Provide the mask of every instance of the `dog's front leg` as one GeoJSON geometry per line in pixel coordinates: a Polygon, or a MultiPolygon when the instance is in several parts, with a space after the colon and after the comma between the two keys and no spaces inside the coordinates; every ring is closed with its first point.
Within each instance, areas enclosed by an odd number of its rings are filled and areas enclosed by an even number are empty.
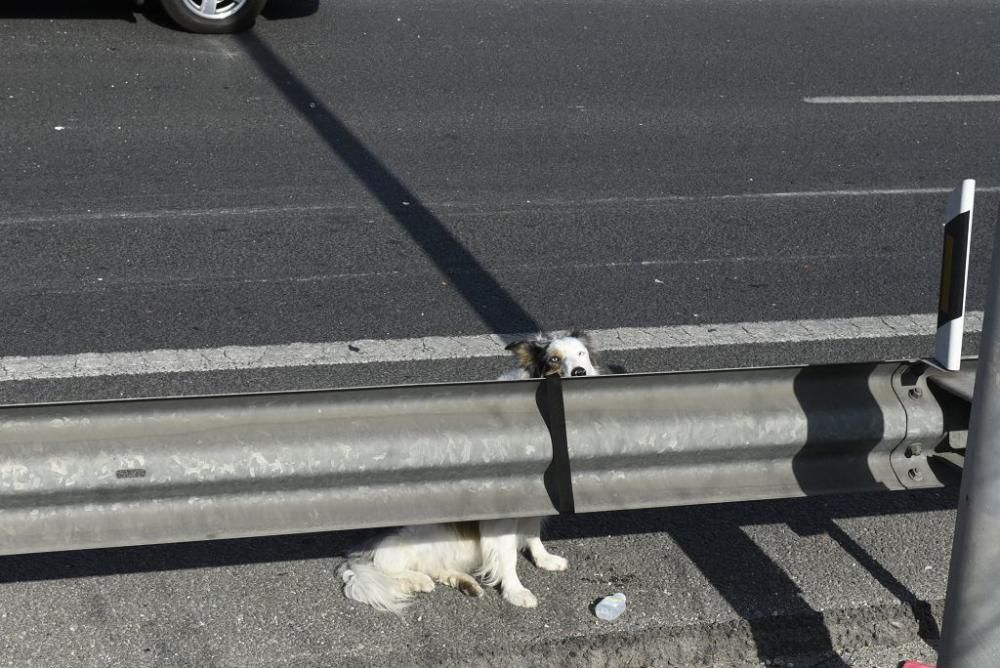
{"type": "Polygon", "coordinates": [[[518,521],[518,534],[536,566],[542,569],[552,571],[562,571],[568,569],[568,561],[563,557],[552,554],[547,551],[542,542],[540,537],[542,518],[523,518],[518,521]]]}
{"type": "Polygon", "coordinates": [[[520,581],[516,571],[519,541],[518,531],[518,520],[514,519],[480,521],[481,544],[483,561],[480,574],[488,585],[499,584],[504,599],[516,606],[530,608],[537,607],[537,599],[520,581]]]}

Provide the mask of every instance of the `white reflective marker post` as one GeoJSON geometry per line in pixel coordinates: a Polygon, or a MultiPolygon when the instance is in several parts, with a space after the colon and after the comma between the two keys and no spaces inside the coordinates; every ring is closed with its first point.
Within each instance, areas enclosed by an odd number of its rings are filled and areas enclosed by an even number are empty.
{"type": "Polygon", "coordinates": [[[972,221],[975,190],[975,181],[967,178],[950,196],[947,203],[939,296],[938,321],[935,355],[936,362],[944,369],[955,371],[960,368],[963,335],[972,221]]]}

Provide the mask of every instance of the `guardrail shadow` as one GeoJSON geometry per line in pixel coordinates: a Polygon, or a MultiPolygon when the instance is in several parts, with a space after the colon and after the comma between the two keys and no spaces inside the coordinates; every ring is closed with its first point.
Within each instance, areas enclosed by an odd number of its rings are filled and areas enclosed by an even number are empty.
{"type": "Polygon", "coordinates": [[[743,527],[785,523],[800,536],[825,534],[892,595],[909,608],[918,624],[918,636],[933,647],[941,635],[929,602],[920,599],[834,522],[838,519],[891,516],[897,514],[957,509],[958,487],[907,492],[875,492],[729,504],[719,504],[569,517],[554,525],[552,538],[650,533],[666,534],[749,627],[760,662],[799,654],[824,654],[830,657],[823,666],[848,666],[834,651],[832,636],[823,614],[809,605],[801,596],[802,589],[745,531],[743,527]]]}
{"type": "MultiPolygon", "coordinates": [[[[825,617],[802,598],[799,586],[746,532],[743,527],[787,523],[795,532],[824,532],[915,613],[919,636],[935,647],[939,632],[929,602],[920,600],[833,521],[853,517],[890,516],[903,513],[955,509],[958,489],[946,489],[818,497],[567,516],[551,524],[545,535],[556,553],[560,553],[559,539],[576,539],[652,533],[668,535],[723,599],[748,625],[760,661],[800,654],[826,653],[830,658],[823,666],[848,666],[836,656],[825,617]]],[[[124,575],[266,563],[340,559],[379,531],[366,530],[296,535],[0,557],[0,583],[46,581],[99,576],[124,575]]],[[[608,564],[589,562],[593,568],[614,568],[616,556],[607,554],[608,564]]],[[[555,574],[554,578],[573,577],[579,563],[565,573],[555,574]]],[[[660,580],[648,589],[659,592],[660,580]]],[[[657,570],[671,569],[671,563],[664,563],[657,570]]],[[[620,569],[614,574],[627,577],[620,569]]]]}
{"type": "MultiPolygon", "coordinates": [[[[743,527],[786,523],[799,534],[826,533],[892,594],[909,606],[918,622],[920,637],[933,647],[940,634],[929,603],[919,599],[833,521],[837,519],[956,509],[958,489],[912,492],[882,492],[845,496],[832,496],[568,516],[551,524],[545,538],[554,541],[553,550],[560,552],[558,540],[655,533],[667,534],[733,610],[748,624],[760,661],[791,655],[825,653],[835,662],[824,666],[848,666],[837,657],[824,615],[803,600],[799,586],[745,531],[743,527]]],[[[376,534],[378,530],[334,532],[0,557],[0,583],[42,581],[322,559],[340,559],[376,534]]],[[[569,572],[554,577],[573,577],[573,566],[569,572]]],[[[615,554],[608,554],[609,566],[614,565],[615,554]]]]}
{"type": "Polygon", "coordinates": [[[432,262],[492,333],[513,335],[541,330],[539,323],[525,310],[431,210],[366,146],[317,94],[313,92],[269,46],[256,33],[248,32],[234,37],[244,50],[287,101],[312,128],[316,134],[353,174],[432,262]]]}
{"type": "Polygon", "coordinates": [[[805,367],[798,371],[793,382],[793,392],[806,418],[807,431],[804,446],[792,457],[792,469],[799,486],[806,495],[835,491],[845,492],[883,488],[872,473],[869,464],[869,454],[882,443],[885,432],[885,423],[880,403],[873,394],[869,384],[871,375],[880,365],[872,362],[863,373],[857,373],[857,366],[840,374],[835,396],[831,396],[831,373],[838,374],[838,367],[805,367]],[[834,452],[828,447],[831,442],[844,443],[843,447],[834,452]]]}
{"type": "Polygon", "coordinates": [[[345,557],[348,553],[377,534],[378,530],[356,530],[351,531],[316,533],[167,544],[8,556],[0,557],[0,583],[42,581],[98,576],[138,574],[279,562],[288,562],[345,557]]]}

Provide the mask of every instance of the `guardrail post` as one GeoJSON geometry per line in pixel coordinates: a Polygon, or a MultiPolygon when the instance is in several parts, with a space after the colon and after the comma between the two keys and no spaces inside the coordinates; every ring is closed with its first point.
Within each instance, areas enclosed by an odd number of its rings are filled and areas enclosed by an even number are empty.
{"type": "Polygon", "coordinates": [[[969,434],[950,569],[939,657],[939,668],[984,668],[1000,666],[1000,232],[995,237],[991,274],[972,409],[969,434]]]}

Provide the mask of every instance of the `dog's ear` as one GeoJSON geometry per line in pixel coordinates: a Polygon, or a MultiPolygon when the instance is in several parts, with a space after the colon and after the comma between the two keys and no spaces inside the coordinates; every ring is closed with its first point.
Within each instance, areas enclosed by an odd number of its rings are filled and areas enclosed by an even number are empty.
{"type": "Polygon", "coordinates": [[[518,364],[523,368],[527,368],[533,361],[532,342],[526,341],[518,341],[509,344],[504,348],[508,351],[512,352],[518,360],[518,364]]]}
{"type": "Polygon", "coordinates": [[[536,367],[539,353],[545,349],[545,345],[537,341],[519,341],[507,345],[505,349],[512,352],[517,359],[520,367],[530,371],[536,367]]]}
{"type": "Polygon", "coordinates": [[[579,340],[589,349],[592,344],[589,335],[585,331],[579,330],[575,330],[570,333],[570,336],[579,340]]]}

